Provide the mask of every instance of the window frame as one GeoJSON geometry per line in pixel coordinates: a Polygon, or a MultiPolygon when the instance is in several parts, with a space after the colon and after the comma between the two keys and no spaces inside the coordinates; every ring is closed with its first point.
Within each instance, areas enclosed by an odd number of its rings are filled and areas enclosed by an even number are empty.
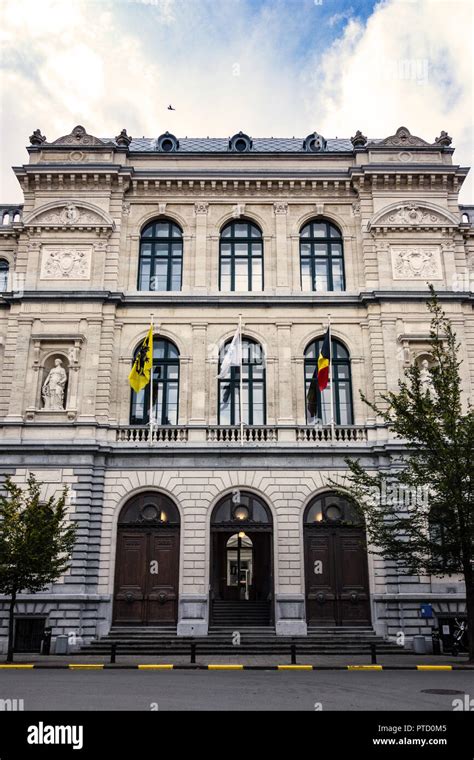
{"type": "MultiPolygon", "coordinates": [[[[339,426],[354,426],[354,414],[351,360],[350,353],[345,345],[339,339],[331,338],[331,379],[330,386],[333,393],[334,415],[334,423],[339,426]],[[349,392],[349,421],[341,424],[341,407],[339,390],[342,385],[347,385],[349,392]],[[339,377],[338,367],[346,367],[348,372],[347,379],[339,377]],[[337,357],[337,347],[343,348],[347,356],[342,358],[337,357]]],[[[314,424],[311,420],[316,419],[323,420],[323,410],[321,392],[317,387],[317,413],[316,418],[309,417],[306,401],[311,380],[317,365],[319,353],[325,336],[321,336],[309,342],[304,352],[304,380],[306,425],[314,424]],[[306,355],[314,347],[315,358],[311,358],[306,355]]],[[[327,426],[330,422],[323,422],[327,426]]]]}
{"type": "Polygon", "coordinates": [[[221,229],[219,243],[219,292],[263,292],[264,290],[264,248],[262,231],[257,224],[247,219],[239,219],[229,222],[221,229]],[[236,260],[247,260],[247,289],[243,291],[236,290],[235,283],[236,260]],[[223,261],[230,261],[230,289],[222,290],[223,271],[223,261]],[[253,273],[253,262],[260,259],[261,275],[261,288],[255,289],[253,280],[259,275],[253,273]],[[247,225],[247,236],[236,236],[233,229],[238,224],[243,224],[247,225]],[[245,255],[235,253],[235,247],[237,243],[246,244],[247,250],[245,255]],[[252,244],[260,244],[261,253],[254,253],[252,249],[252,244]],[[230,254],[223,254],[223,244],[230,244],[230,254]],[[252,235],[251,227],[258,231],[258,235],[252,235]],[[231,229],[229,236],[224,236],[225,231],[231,229]]]}
{"type": "Polygon", "coordinates": [[[342,292],[346,290],[343,237],[339,228],[331,220],[315,218],[308,221],[301,227],[299,235],[300,269],[300,284],[302,292],[342,292]],[[323,290],[317,290],[316,271],[316,265],[323,262],[325,266],[327,288],[323,290]],[[303,282],[303,261],[308,262],[312,286],[310,290],[305,290],[303,282]],[[341,268],[341,288],[335,289],[334,284],[335,277],[334,262],[340,262],[341,268]],[[324,236],[315,236],[314,231],[314,225],[322,225],[326,227],[324,236]],[[325,254],[316,254],[315,245],[325,245],[325,254]],[[310,254],[303,254],[302,249],[303,244],[310,244],[310,254]],[[311,234],[303,238],[302,233],[309,225],[311,234]],[[332,250],[335,245],[340,246],[341,254],[335,254],[332,250]],[[331,236],[331,228],[338,234],[331,236]]]}
{"type": "Polygon", "coordinates": [[[181,228],[175,221],[167,218],[163,219],[159,218],[153,220],[145,225],[140,235],[137,283],[137,290],[141,292],[178,292],[182,291],[183,269],[183,232],[181,228]],[[166,261],[166,291],[151,288],[151,283],[155,277],[158,263],[166,261]],[[178,260],[180,265],[179,289],[172,288],[173,274],[173,264],[178,260]],[[143,261],[150,261],[150,271],[148,277],[148,288],[144,287],[142,271],[143,261]],[[156,235],[156,225],[168,224],[168,235],[156,235]],[[168,246],[165,254],[157,253],[157,244],[168,246]],[[144,245],[151,245],[150,254],[143,254],[144,245]],[[174,247],[179,243],[180,250],[179,255],[174,254],[174,247]],[[146,233],[151,228],[153,233],[146,237],[146,233]],[[173,234],[175,229],[180,234],[173,234]]]}
{"type": "MultiPolygon", "coordinates": [[[[163,385],[161,419],[156,421],[157,427],[174,427],[179,425],[180,376],[180,354],[176,345],[166,338],[155,334],[153,338],[153,398],[155,410],[159,394],[159,386],[163,385]],[[176,413],[176,422],[164,422],[165,418],[169,419],[169,395],[170,387],[174,384],[177,390],[176,413]],[[169,367],[177,367],[177,379],[167,377],[169,367]],[[164,345],[164,358],[154,357],[158,352],[158,345],[161,341],[164,345]],[[171,346],[177,353],[176,357],[168,357],[171,346]],[[156,375],[158,367],[162,368],[160,377],[156,375]]],[[[149,425],[150,383],[139,393],[144,393],[143,404],[143,415],[139,419],[134,412],[134,408],[138,394],[131,388],[129,425],[149,425]]],[[[134,360],[140,347],[140,341],[133,355],[134,360]]]]}
{"type": "Polygon", "coordinates": [[[10,262],[5,257],[0,257],[0,292],[8,292],[9,283],[10,267],[10,262]]]}
{"type": "MultiPolygon", "coordinates": [[[[266,362],[262,345],[258,341],[242,336],[242,368],[247,368],[247,372],[243,372],[242,382],[243,394],[248,400],[247,408],[248,414],[248,421],[243,420],[245,426],[263,426],[267,424],[266,362]],[[254,410],[253,405],[254,385],[262,387],[263,408],[262,422],[254,423],[254,410]],[[249,353],[245,346],[258,346],[261,352],[262,362],[248,362],[249,353]],[[253,378],[253,366],[262,366],[262,378],[253,378]]],[[[218,392],[217,396],[218,406],[218,426],[240,426],[240,367],[231,366],[229,375],[225,378],[218,378],[218,392]],[[230,423],[221,422],[223,412],[221,408],[225,388],[230,385],[229,401],[230,405],[230,423]],[[236,414],[238,410],[238,421],[236,421],[236,414]]],[[[221,369],[223,359],[225,355],[225,351],[233,339],[229,338],[224,344],[219,359],[219,374],[221,369]]]]}

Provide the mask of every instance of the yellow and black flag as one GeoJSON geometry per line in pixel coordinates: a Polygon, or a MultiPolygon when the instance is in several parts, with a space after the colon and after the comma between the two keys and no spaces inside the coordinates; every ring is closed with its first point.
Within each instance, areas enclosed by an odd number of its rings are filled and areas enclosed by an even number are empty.
{"type": "Polygon", "coordinates": [[[131,388],[137,393],[145,387],[150,382],[153,352],[153,325],[151,325],[147,335],[144,339],[138,351],[130,373],[128,378],[131,388]]]}
{"type": "Polygon", "coordinates": [[[321,392],[327,387],[329,379],[331,353],[330,346],[330,330],[329,326],[324,336],[318,359],[317,366],[313,374],[307,396],[307,404],[308,412],[311,417],[315,417],[317,413],[317,388],[321,392]]]}

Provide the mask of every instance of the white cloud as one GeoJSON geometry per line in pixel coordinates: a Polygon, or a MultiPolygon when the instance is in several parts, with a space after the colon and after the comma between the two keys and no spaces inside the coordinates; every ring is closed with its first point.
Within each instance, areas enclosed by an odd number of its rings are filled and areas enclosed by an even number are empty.
{"type": "MultiPolygon", "coordinates": [[[[28,161],[24,147],[32,130],[39,127],[51,140],[69,132],[78,122],[94,135],[114,137],[125,126],[131,135],[154,137],[167,129],[181,136],[227,136],[241,129],[255,136],[304,136],[316,129],[326,136],[349,136],[359,129],[372,138],[387,136],[402,124],[429,141],[445,128],[454,138],[455,161],[469,165],[472,161],[472,52],[470,48],[471,0],[387,0],[378,5],[365,25],[352,16],[350,1],[338,16],[348,20],[330,48],[321,48],[321,29],[333,36],[336,32],[334,14],[321,15],[325,6],[312,7],[303,21],[314,31],[310,48],[295,50],[294,41],[303,33],[292,0],[269,2],[263,9],[212,0],[40,0],[17,0],[14,14],[1,5],[0,34],[4,72],[0,81],[1,131],[0,202],[18,201],[22,196],[9,166],[28,161]],[[173,113],[165,109],[170,101],[178,109],[173,113]]],[[[472,190],[463,192],[464,202],[474,199],[472,190]]]]}
{"type": "MultiPolygon", "coordinates": [[[[365,26],[353,18],[346,27],[343,33],[321,59],[315,55],[314,69],[309,78],[309,100],[315,98],[319,114],[318,127],[324,135],[350,136],[358,128],[371,137],[384,137],[394,133],[398,126],[407,126],[411,132],[431,142],[445,128],[453,138],[453,144],[456,149],[453,160],[464,165],[472,165],[474,140],[473,125],[474,106],[473,97],[473,5],[470,1],[418,0],[414,2],[390,1],[379,4],[365,26]]],[[[473,179],[469,177],[462,191],[464,203],[474,202],[473,179]]]]}

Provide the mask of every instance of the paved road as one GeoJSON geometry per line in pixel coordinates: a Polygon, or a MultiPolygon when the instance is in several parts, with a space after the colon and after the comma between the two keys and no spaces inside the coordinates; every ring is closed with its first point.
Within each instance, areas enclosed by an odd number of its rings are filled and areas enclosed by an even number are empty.
{"type": "Polygon", "coordinates": [[[0,699],[23,699],[25,710],[178,710],[196,711],[203,710],[315,710],[315,704],[320,703],[322,710],[376,710],[387,711],[410,710],[452,710],[452,700],[467,695],[474,699],[474,673],[467,671],[435,672],[400,671],[365,672],[334,671],[320,672],[248,671],[232,672],[105,670],[101,672],[56,670],[16,671],[0,671],[0,699]],[[424,689],[455,689],[461,694],[439,695],[422,693],[424,689]]]}

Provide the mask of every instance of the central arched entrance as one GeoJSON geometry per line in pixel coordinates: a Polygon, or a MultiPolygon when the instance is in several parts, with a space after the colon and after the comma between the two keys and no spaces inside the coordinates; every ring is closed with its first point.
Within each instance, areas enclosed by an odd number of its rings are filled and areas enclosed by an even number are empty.
{"type": "Polygon", "coordinates": [[[118,523],[113,618],[115,625],[151,625],[176,624],[178,607],[179,561],[180,522],[178,509],[169,497],[156,492],[145,492],[132,497],[122,508],[118,523]]]}
{"type": "Polygon", "coordinates": [[[326,493],[317,496],[309,503],[304,516],[305,570],[306,590],[306,610],[308,626],[366,626],[371,624],[366,534],[363,518],[349,500],[334,493],[326,493]]]}
{"type": "Polygon", "coordinates": [[[211,626],[262,626],[271,625],[273,621],[273,563],[272,540],[273,526],[270,510],[262,499],[247,491],[236,489],[218,502],[211,515],[211,626]]]}

